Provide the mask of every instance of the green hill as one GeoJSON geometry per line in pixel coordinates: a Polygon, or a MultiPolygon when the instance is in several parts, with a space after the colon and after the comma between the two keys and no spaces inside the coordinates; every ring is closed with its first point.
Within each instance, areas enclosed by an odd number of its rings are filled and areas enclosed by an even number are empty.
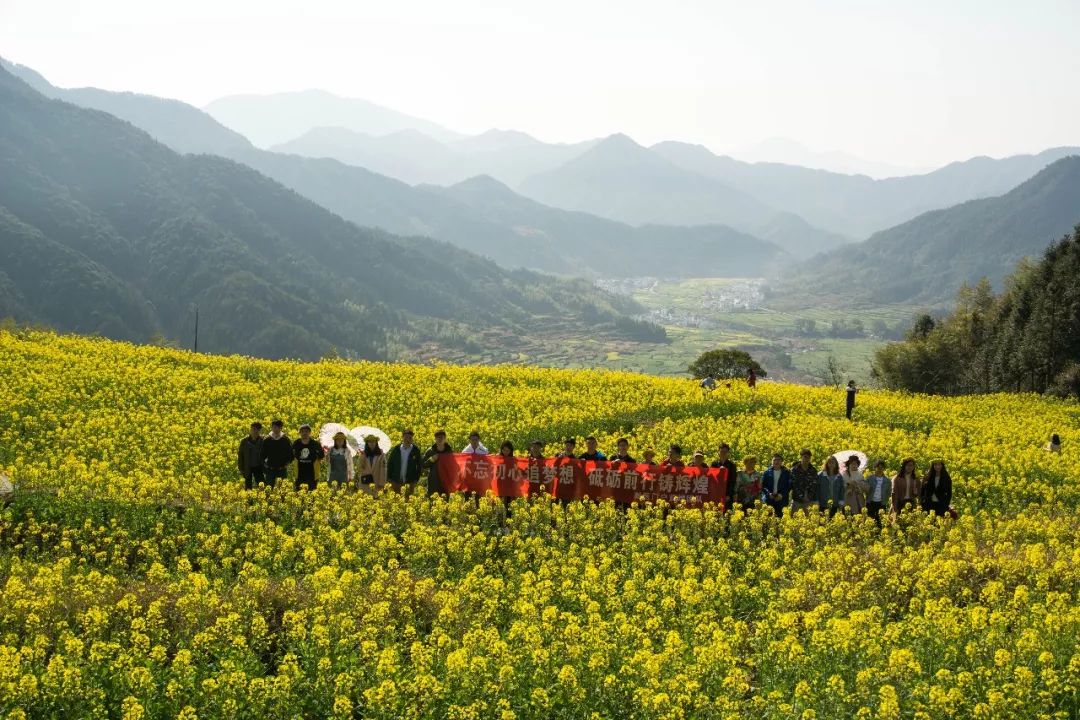
{"type": "Polygon", "coordinates": [[[381,359],[422,321],[441,320],[466,328],[481,326],[535,326],[538,315],[550,315],[588,326],[621,323],[638,307],[580,283],[569,283],[527,272],[511,272],[445,244],[419,238],[400,238],[355,226],[242,164],[214,156],[177,154],[133,126],[110,115],[44,97],[7,72],[0,69],[0,307],[5,315],[75,331],[143,341],[158,333],[172,339],[189,338],[194,303],[200,308],[200,349],[273,357],[317,358],[335,348],[348,355],[381,359]]]}

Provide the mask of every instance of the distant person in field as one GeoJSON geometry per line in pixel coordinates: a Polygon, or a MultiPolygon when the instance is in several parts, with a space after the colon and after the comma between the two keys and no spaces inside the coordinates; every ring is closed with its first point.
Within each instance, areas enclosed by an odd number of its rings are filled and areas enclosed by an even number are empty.
{"type": "Polygon", "coordinates": [[[819,510],[824,511],[828,510],[830,517],[834,516],[845,504],[845,482],[840,470],[839,463],[835,457],[831,456],[825,462],[823,470],[819,473],[818,500],[819,510]]]}
{"type": "Polygon", "coordinates": [[[773,509],[777,516],[781,515],[788,504],[791,487],[791,475],[789,469],[784,466],[782,455],[778,453],[773,456],[771,466],[762,474],[762,493],[765,503],[773,509]]]}
{"type": "Polygon", "coordinates": [[[859,457],[851,454],[846,461],[843,473],[845,493],[844,501],[846,506],[853,514],[860,514],[865,506],[866,502],[866,495],[868,487],[860,468],[861,463],[859,457]]]}
{"type": "Polygon", "coordinates": [[[1061,452],[1061,442],[1060,438],[1058,434],[1053,434],[1051,437],[1050,442],[1046,445],[1045,449],[1051,453],[1060,454],[1061,452]]]}
{"type": "Polygon", "coordinates": [[[567,437],[564,441],[564,449],[555,456],[558,459],[576,459],[575,449],[576,447],[576,439],[572,437],[567,437]]]}
{"type": "Polygon", "coordinates": [[[444,489],[439,475],[438,460],[440,455],[453,453],[453,449],[446,441],[446,431],[439,430],[434,433],[432,445],[428,448],[423,457],[423,465],[428,469],[427,482],[427,494],[443,493],[444,489]]]}
{"type": "Polygon", "coordinates": [[[354,475],[353,453],[347,442],[347,438],[344,432],[338,431],[333,437],[333,445],[327,450],[326,457],[328,468],[327,480],[331,484],[335,483],[344,488],[353,481],[354,475]]]}
{"type": "Polygon", "coordinates": [[[662,467],[670,469],[682,469],[686,466],[682,459],[682,447],[677,444],[672,444],[669,448],[668,456],[662,464],[662,467]]]}
{"type": "Polygon", "coordinates": [[[636,460],[629,454],[629,443],[627,438],[619,438],[617,441],[617,447],[616,451],[610,459],[613,462],[620,462],[624,463],[635,464],[636,460]]]}
{"type": "Polygon", "coordinates": [[[655,460],[656,451],[651,448],[648,448],[643,451],[643,455],[642,464],[651,467],[656,467],[657,463],[655,460]]]}
{"type": "Polygon", "coordinates": [[[812,452],[808,449],[801,449],[800,458],[790,469],[792,479],[791,502],[792,512],[807,511],[818,507],[818,471],[812,462],[812,452]]]}
{"type": "Polygon", "coordinates": [[[399,493],[404,489],[407,496],[411,496],[414,488],[419,481],[422,469],[422,461],[419,449],[413,443],[414,432],[410,429],[404,429],[402,434],[400,443],[391,448],[387,458],[387,476],[392,488],[399,493]]]}
{"type": "Polygon", "coordinates": [[[750,389],[756,389],[756,384],[757,379],[756,372],[752,366],[749,370],[747,377],[747,384],[750,389]]]}
{"type": "Polygon", "coordinates": [[[735,489],[737,470],[735,463],[730,459],[730,446],[725,442],[721,442],[718,446],[718,458],[710,464],[712,468],[722,468],[726,470],[727,484],[725,490],[725,498],[724,503],[726,508],[731,508],[735,500],[735,489]]]}
{"type": "Polygon", "coordinates": [[[320,443],[312,438],[312,430],[310,425],[305,424],[300,426],[299,430],[300,438],[293,443],[293,454],[297,464],[297,474],[294,484],[294,489],[298,491],[301,486],[306,486],[309,490],[314,491],[317,483],[317,464],[325,457],[325,452],[320,443]]]}
{"type": "Polygon", "coordinates": [[[580,455],[579,459],[595,461],[602,461],[606,460],[606,455],[597,449],[597,439],[593,436],[589,436],[585,438],[586,446],[586,451],[580,455]]]}
{"type": "Polygon", "coordinates": [[[886,466],[884,461],[878,460],[874,466],[874,472],[866,478],[868,490],[866,507],[869,515],[873,517],[879,528],[882,524],[881,513],[888,505],[891,493],[892,483],[885,471],[886,466]]]}
{"type": "Polygon", "coordinates": [[[488,455],[490,451],[480,442],[480,435],[478,431],[474,430],[468,435],[468,443],[462,451],[463,454],[484,455],[488,455]]]}
{"type": "Polygon", "coordinates": [[[360,488],[369,495],[375,495],[385,487],[387,479],[386,455],[378,444],[379,437],[371,433],[364,438],[364,447],[357,457],[358,473],[360,477],[360,488]]]}
{"type": "Polygon", "coordinates": [[[263,439],[262,448],[262,456],[267,484],[271,487],[276,487],[277,481],[286,478],[289,465],[293,462],[294,458],[291,439],[283,432],[283,421],[276,419],[271,422],[271,430],[268,436],[263,439]]]}
{"type": "Polygon", "coordinates": [[[937,516],[942,517],[949,511],[952,494],[952,482],[943,460],[937,459],[932,462],[931,467],[924,478],[920,497],[922,509],[927,512],[934,512],[937,516]]]}
{"type": "Polygon", "coordinates": [[[855,407],[856,400],[856,396],[858,389],[854,380],[850,380],[846,389],[846,416],[848,420],[852,420],[852,414],[855,407]]]}
{"type": "Polygon", "coordinates": [[[252,423],[249,429],[249,434],[240,441],[238,451],[238,469],[244,480],[245,489],[250,490],[265,482],[265,478],[262,454],[263,437],[262,432],[262,424],[256,421],[252,423]]]}
{"type": "Polygon", "coordinates": [[[700,386],[705,393],[711,393],[715,389],[716,385],[716,381],[710,374],[700,381],[700,386]]]}
{"type": "Polygon", "coordinates": [[[753,456],[748,456],[743,459],[743,469],[737,475],[734,481],[735,491],[735,501],[746,508],[750,508],[759,500],[762,490],[761,473],[756,470],[757,459],[753,456]]]}

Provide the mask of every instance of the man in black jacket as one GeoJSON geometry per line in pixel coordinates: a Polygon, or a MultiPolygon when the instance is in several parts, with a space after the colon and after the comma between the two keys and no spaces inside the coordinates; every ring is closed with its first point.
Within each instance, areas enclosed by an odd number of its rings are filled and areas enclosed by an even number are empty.
{"type": "Polygon", "coordinates": [[[262,461],[265,469],[266,483],[271,487],[275,487],[278,479],[286,478],[288,466],[293,462],[292,442],[283,431],[283,421],[276,419],[271,424],[271,433],[262,441],[262,461]]]}
{"type": "Polygon", "coordinates": [[[428,469],[427,486],[427,491],[429,495],[437,493],[445,493],[439,476],[438,461],[440,455],[449,453],[453,453],[453,449],[446,441],[446,432],[440,429],[434,435],[434,443],[425,453],[422,460],[422,465],[428,469]]]}
{"type": "Polygon", "coordinates": [[[390,450],[387,461],[387,478],[394,490],[400,492],[404,486],[407,496],[411,495],[413,489],[419,480],[423,463],[419,450],[413,443],[414,432],[410,429],[402,431],[402,441],[390,450]]]}
{"type": "Polygon", "coordinates": [[[240,442],[238,452],[238,470],[244,479],[245,489],[250,490],[266,480],[263,469],[262,450],[263,437],[261,431],[263,426],[258,422],[253,422],[250,427],[249,435],[243,438],[240,442]]]}

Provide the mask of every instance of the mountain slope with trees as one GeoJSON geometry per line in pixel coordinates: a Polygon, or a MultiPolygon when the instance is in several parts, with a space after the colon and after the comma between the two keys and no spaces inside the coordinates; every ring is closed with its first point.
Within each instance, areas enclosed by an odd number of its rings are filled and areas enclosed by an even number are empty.
{"type": "Polygon", "coordinates": [[[956,309],[940,322],[927,315],[917,319],[904,342],[891,344],[877,352],[873,372],[886,387],[936,393],[1018,391],[1052,392],[1065,396],[1080,396],[1080,262],[1080,225],[1072,233],[1048,248],[1038,262],[1022,261],[1001,294],[995,295],[988,281],[964,287],[958,295],[956,309]]]}
{"type": "Polygon", "coordinates": [[[640,310],[631,301],[600,293],[584,282],[566,282],[524,271],[511,272],[445,244],[421,238],[397,238],[379,231],[361,229],[264,176],[234,161],[214,156],[177,154],[140,130],[108,114],[46,98],[0,68],[0,310],[23,321],[47,323],[59,329],[143,341],[159,334],[171,339],[188,338],[194,303],[200,308],[200,349],[273,357],[317,358],[336,349],[349,356],[380,358],[420,321],[440,321],[461,326],[535,326],[540,316],[555,316],[590,333],[618,326],[629,332],[649,330],[629,322],[628,313],[640,310]]]}

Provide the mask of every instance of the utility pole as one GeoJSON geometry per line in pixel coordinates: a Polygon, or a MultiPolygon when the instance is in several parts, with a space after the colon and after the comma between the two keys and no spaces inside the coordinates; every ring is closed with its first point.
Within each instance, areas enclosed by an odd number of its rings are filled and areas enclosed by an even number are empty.
{"type": "Polygon", "coordinates": [[[199,316],[199,309],[197,303],[194,307],[195,314],[194,333],[194,345],[193,350],[196,354],[198,351],[198,338],[199,316]]]}

